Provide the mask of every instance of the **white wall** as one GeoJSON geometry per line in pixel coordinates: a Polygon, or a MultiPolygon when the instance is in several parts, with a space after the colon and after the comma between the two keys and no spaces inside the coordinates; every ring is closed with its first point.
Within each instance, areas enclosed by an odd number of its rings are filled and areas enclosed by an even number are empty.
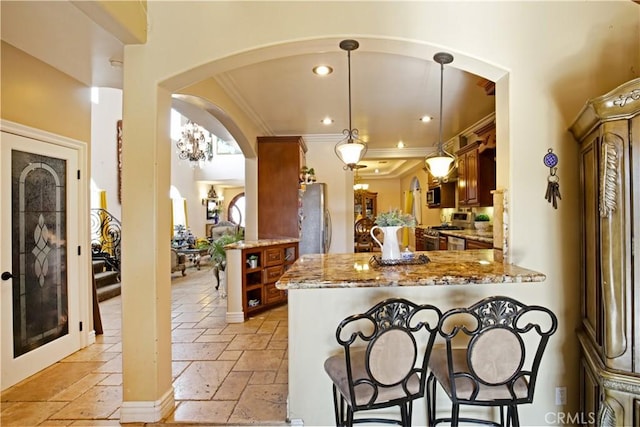
{"type": "MultiPolygon", "coordinates": [[[[117,121],[122,119],[122,93],[121,89],[103,88],[98,88],[98,103],[92,104],[91,117],[91,177],[95,185],[101,190],[105,190],[107,195],[107,209],[112,215],[121,220],[121,204],[118,199],[117,158],[117,121]]],[[[93,202],[94,197],[92,193],[92,208],[100,206],[93,202]]]]}
{"type": "Polygon", "coordinates": [[[306,135],[302,137],[307,145],[306,162],[307,167],[315,169],[317,182],[327,183],[327,206],[331,215],[332,229],[332,238],[329,253],[335,253],[353,252],[353,173],[344,171],[343,164],[336,156],[334,150],[335,144],[342,139],[344,135],[306,135]]]}

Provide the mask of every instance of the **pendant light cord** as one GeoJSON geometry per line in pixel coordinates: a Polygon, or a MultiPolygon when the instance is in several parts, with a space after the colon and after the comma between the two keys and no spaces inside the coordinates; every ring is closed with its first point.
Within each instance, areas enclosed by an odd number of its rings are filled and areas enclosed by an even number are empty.
{"type": "Polygon", "coordinates": [[[442,132],[443,114],[443,75],[444,65],[445,64],[441,63],[441,68],[440,91],[440,106],[439,129],[439,141],[438,145],[439,153],[443,152],[442,132]]]}
{"type": "Polygon", "coordinates": [[[347,51],[348,55],[348,96],[349,118],[349,139],[351,142],[352,138],[352,109],[351,86],[351,71],[350,58],[350,54],[351,50],[347,51]]]}

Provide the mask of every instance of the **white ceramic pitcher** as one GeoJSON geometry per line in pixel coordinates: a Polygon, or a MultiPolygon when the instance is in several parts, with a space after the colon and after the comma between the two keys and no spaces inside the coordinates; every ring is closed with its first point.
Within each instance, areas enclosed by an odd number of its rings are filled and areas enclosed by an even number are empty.
{"type": "Polygon", "coordinates": [[[373,239],[382,249],[382,260],[388,260],[401,259],[401,254],[398,239],[398,230],[403,226],[385,226],[381,227],[376,225],[371,228],[370,233],[373,239]],[[384,235],[383,244],[375,237],[374,232],[375,229],[381,229],[384,235]]]}

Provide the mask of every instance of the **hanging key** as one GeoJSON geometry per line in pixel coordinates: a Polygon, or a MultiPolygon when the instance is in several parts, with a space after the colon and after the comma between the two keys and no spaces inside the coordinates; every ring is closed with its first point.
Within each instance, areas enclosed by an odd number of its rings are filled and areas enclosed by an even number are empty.
{"type": "Polygon", "coordinates": [[[548,178],[547,191],[546,189],[545,197],[548,202],[552,204],[555,209],[557,209],[557,200],[561,198],[559,187],[559,178],[557,175],[557,170],[558,158],[551,148],[549,148],[547,153],[543,159],[544,165],[550,168],[550,174],[548,178]]]}

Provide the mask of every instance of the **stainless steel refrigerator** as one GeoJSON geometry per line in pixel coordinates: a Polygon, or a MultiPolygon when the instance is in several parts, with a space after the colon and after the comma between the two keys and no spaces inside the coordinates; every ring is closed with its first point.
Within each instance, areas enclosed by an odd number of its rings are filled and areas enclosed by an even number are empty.
{"type": "Polygon", "coordinates": [[[331,222],[329,212],[326,205],[326,200],[327,185],[324,183],[313,183],[307,185],[302,197],[301,210],[301,226],[299,248],[299,254],[324,253],[328,253],[331,241],[331,222]]]}

